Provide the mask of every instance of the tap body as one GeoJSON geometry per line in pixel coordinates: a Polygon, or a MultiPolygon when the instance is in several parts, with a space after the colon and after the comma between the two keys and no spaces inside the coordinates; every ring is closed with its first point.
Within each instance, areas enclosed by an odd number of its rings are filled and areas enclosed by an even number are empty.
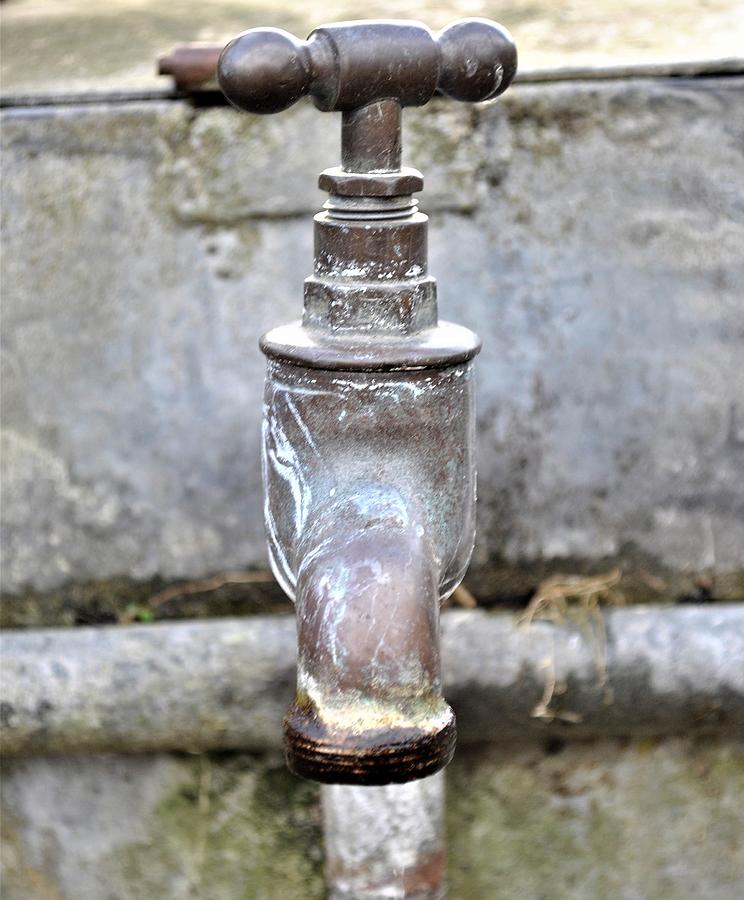
{"type": "Polygon", "coordinates": [[[368,372],[313,369],[273,360],[268,365],[264,427],[265,513],[272,566],[282,586],[296,601],[299,653],[297,698],[285,722],[289,762],[294,771],[319,780],[372,783],[403,781],[433,773],[450,760],[455,740],[454,714],[441,695],[439,606],[462,580],[473,547],[475,499],[474,432],[472,364],[468,361],[441,368],[368,372]]]}
{"type": "MultiPolygon", "coordinates": [[[[306,279],[303,320],[265,334],[261,346],[269,358],[264,409],[263,460],[266,496],[265,515],[272,566],[283,588],[296,600],[299,656],[297,697],[285,721],[287,757],[293,771],[322,781],[373,784],[410,780],[431,774],[449,762],[456,742],[454,714],[441,695],[439,606],[461,581],[473,549],[475,493],[473,375],[471,361],[480,345],[472,331],[438,321],[435,280],[427,272],[427,217],[419,212],[411,192],[423,184],[419,172],[399,169],[384,175],[329,169],[319,181],[331,193],[323,211],[316,216],[314,273],[306,279]]],[[[399,128],[400,106],[384,100],[354,114],[351,132],[399,128]]]]}
{"type": "Polygon", "coordinates": [[[404,107],[425,105],[437,92],[454,100],[472,102],[495,98],[506,90],[516,72],[516,51],[508,31],[496,23],[467,18],[435,33],[418,22],[376,20],[320,26],[303,42],[278,29],[253,29],[232,40],[221,53],[218,75],[224,93],[236,107],[258,114],[278,113],[308,94],[318,109],[342,113],[341,165],[322,172],[318,185],[330,195],[315,221],[314,271],[305,281],[303,320],[271,330],[260,341],[268,360],[263,431],[266,524],[272,569],[296,604],[299,656],[297,696],[285,720],[287,759],[295,773],[326,782],[377,784],[408,781],[435,773],[450,760],[455,744],[455,716],[441,694],[439,606],[462,579],[473,548],[475,491],[473,379],[472,360],[481,345],[472,331],[438,319],[436,284],[427,267],[427,217],[419,212],[414,195],[424,187],[421,173],[401,164],[401,114],[404,107]]]}

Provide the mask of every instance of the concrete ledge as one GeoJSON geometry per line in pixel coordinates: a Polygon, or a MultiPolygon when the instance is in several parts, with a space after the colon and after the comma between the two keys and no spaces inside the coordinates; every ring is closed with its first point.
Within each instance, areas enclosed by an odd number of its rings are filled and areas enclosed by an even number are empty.
{"type": "MultiPolygon", "coordinates": [[[[615,609],[563,623],[540,621],[520,626],[511,615],[454,610],[443,615],[443,649],[446,695],[457,711],[461,742],[682,733],[738,733],[744,728],[744,605],[615,609]]],[[[2,668],[0,750],[9,755],[120,751],[243,749],[255,751],[278,747],[281,737],[281,721],[294,686],[294,620],[277,616],[121,627],[5,632],[2,638],[2,668]]]]}

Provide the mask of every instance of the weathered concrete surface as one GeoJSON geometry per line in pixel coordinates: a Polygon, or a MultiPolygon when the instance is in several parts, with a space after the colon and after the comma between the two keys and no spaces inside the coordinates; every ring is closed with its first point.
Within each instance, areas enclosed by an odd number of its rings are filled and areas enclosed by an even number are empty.
{"type": "MultiPolygon", "coordinates": [[[[555,900],[630,900],[641,897],[645,900],[739,900],[744,879],[744,804],[744,746],[732,742],[682,740],[663,742],[577,744],[544,752],[536,747],[483,747],[458,753],[448,772],[449,896],[452,900],[535,898],[555,900]]],[[[286,774],[279,761],[234,757],[161,757],[84,757],[53,761],[38,759],[7,763],[2,786],[4,889],[5,900],[163,900],[255,900],[312,900],[323,897],[317,789],[286,774]]]]}
{"type": "Polygon", "coordinates": [[[3,10],[1,71],[4,92],[82,89],[156,84],[154,60],[179,41],[226,41],[247,28],[270,25],[287,29],[304,38],[311,29],[324,22],[370,17],[419,19],[437,29],[462,16],[483,16],[501,21],[514,33],[523,66],[598,65],[612,61],[709,58],[739,54],[744,40],[744,19],[740,0],[627,0],[572,0],[570,8],[544,0],[512,0],[508,5],[492,0],[469,0],[466,6],[456,0],[416,0],[415,4],[401,5],[400,0],[377,0],[373,8],[359,0],[325,0],[311,4],[287,3],[283,0],[211,0],[207,6],[199,0],[172,0],[166,5],[148,0],[112,0],[94,7],[86,0],[12,0],[3,10]],[[29,64],[29,53],[33,51],[33,65],[29,64]]]}
{"type": "MultiPolygon", "coordinates": [[[[520,624],[511,615],[470,611],[446,612],[442,618],[443,691],[457,713],[459,743],[560,737],[581,738],[614,735],[744,733],[744,606],[717,604],[709,607],[633,608],[592,614],[579,606],[561,622],[536,621],[520,624]]],[[[0,750],[6,754],[130,751],[241,749],[256,751],[280,747],[282,718],[293,695],[295,679],[295,627],[293,617],[255,617],[239,620],[4,633],[1,646],[0,750]]]]}
{"type": "Polygon", "coordinates": [[[6,767],[3,783],[3,897],[9,900],[201,900],[323,898],[322,849],[315,785],[292,778],[279,759],[255,762],[246,757],[161,757],[83,757],[54,761],[23,762],[6,767]]]}
{"type": "MultiPolygon", "coordinates": [[[[518,87],[499,104],[476,111],[440,106],[407,116],[407,155],[430,179],[423,207],[432,211],[431,270],[440,278],[442,314],[479,330],[485,342],[479,365],[480,530],[475,569],[497,554],[511,561],[612,558],[693,571],[741,569],[744,544],[744,253],[744,183],[741,178],[744,137],[744,94],[737,78],[518,87]]],[[[193,110],[183,103],[158,103],[4,112],[3,425],[4,586],[9,591],[122,574],[136,578],[193,576],[265,560],[261,516],[258,428],[263,363],[255,342],[262,329],[299,314],[302,277],[310,271],[311,214],[323,198],[312,188],[318,169],[337,160],[337,124],[304,106],[277,119],[241,117],[226,109],[193,110]]]]}
{"type": "Polygon", "coordinates": [[[610,743],[572,746],[557,755],[544,756],[534,750],[464,752],[452,770],[448,788],[451,897],[461,900],[478,897],[500,900],[523,897],[557,900],[632,900],[690,900],[699,896],[715,900],[736,900],[744,884],[744,846],[741,840],[744,812],[741,798],[744,787],[744,754],[742,745],[709,744],[680,741],[663,744],[639,743],[623,749],[610,743]]]}

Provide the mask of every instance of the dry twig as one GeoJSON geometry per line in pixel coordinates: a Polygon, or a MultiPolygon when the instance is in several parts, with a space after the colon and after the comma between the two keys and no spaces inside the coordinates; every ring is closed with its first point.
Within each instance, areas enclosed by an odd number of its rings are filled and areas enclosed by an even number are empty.
{"type": "Polygon", "coordinates": [[[273,575],[267,571],[252,572],[248,571],[231,571],[219,574],[207,579],[190,581],[172,585],[149,598],[147,604],[149,608],[156,608],[177,597],[210,592],[230,584],[245,584],[270,583],[274,581],[273,575]]]}
{"type": "Polygon", "coordinates": [[[204,593],[214,591],[224,586],[234,584],[251,584],[272,583],[275,579],[269,571],[229,571],[204,579],[183,582],[169,586],[163,590],[151,596],[142,604],[130,604],[125,611],[119,615],[118,620],[120,624],[130,624],[135,621],[153,621],[153,610],[178,597],[204,593]]]}
{"type": "Polygon", "coordinates": [[[468,609],[475,609],[478,605],[476,598],[462,583],[452,592],[451,601],[453,605],[468,609]]]}
{"type": "MultiPolygon", "coordinates": [[[[606,667],[606,632],[604,620],[600,608],[600,604],[624,605],[624,596],[616,587],[622,574],[617,568],[605,574],[594,576],[560,575],[552,576],[542,581],[518,622],[528,627],[536,618],[546,618],[558,624],[570,620],[576,622],[585,632],[592,647],[597,672],[605,703],[611,703],[613,698],[606,667]]],[[[559,713],[549,708],[549,704],[558,691],[555,678],[555,661],[551,660],[553,676],[548,679],[543,696],[531,715],[542,718],[563,718],[571,722],[572,713],[559,713]]]]}

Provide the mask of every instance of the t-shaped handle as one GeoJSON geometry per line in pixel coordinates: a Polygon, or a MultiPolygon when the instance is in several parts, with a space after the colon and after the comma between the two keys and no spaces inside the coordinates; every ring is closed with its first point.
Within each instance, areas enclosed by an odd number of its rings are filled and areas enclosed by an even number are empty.
{"type": "Polygon", "coordinates": [[[484,19],[471,18],[455,22],[436,34],[419,22],[374,20],[338,23],[317,27],[304,43],[281,29],[259,28],[246,31],[227,44],[221,55],[218,68],[219,83],[227,99],[238,109],[263,114],[281,112],[307,94],[322,111],[350,111],[380,100],[394,99],[402,106],[422,106],[438,91],[456,100],[475,102],[494,98],[506,89],[514,77],[517,63],[516,47],[508,31],[500,25],[484,19]]]}
{"type": "MultiPolygon", "coordinates": [[[[400,108],[424,105],[438,92],[460,101],[476,102],[495,98],[509,86],[517,69],[517,51],[509,32],[499,24],[480,18],[459,20],[435,34],[422,24],[414,21],[365,20],[319,26],[304,43],[280,29],[258,28],[246,31],[227,44],[219,58],[218,75],[221,91],[236,108],[263,115],[283,111],[308,94],[320,110],[343,112],[342,145],[343,171],[359,173],[397,172],[400,168],[400,108]]],[[[351,194],[358,189],[346,186],[351,194]]]]}

